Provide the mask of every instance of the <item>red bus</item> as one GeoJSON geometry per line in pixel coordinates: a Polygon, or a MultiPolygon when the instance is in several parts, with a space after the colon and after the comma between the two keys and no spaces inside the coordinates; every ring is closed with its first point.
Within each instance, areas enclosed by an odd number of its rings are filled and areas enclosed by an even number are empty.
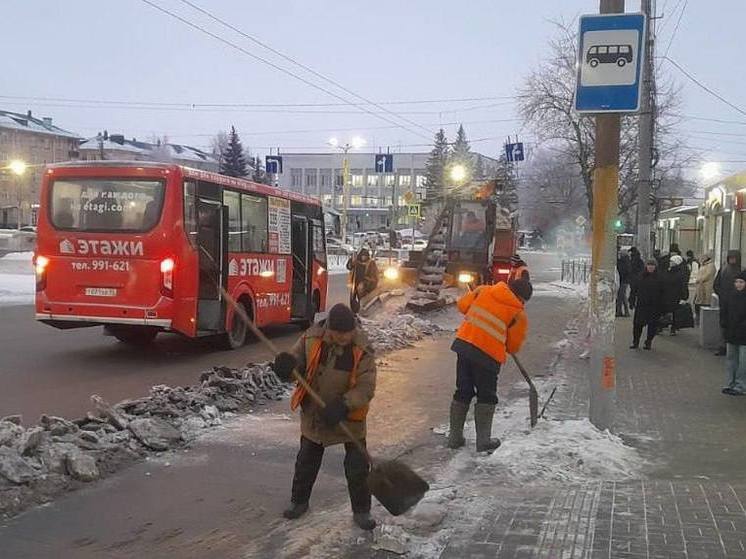
{"type": "Polygon", "coordinates": [[[97,161],[50,165],[45,172],[42,183],[35,263],[36,275],[36,319],[60,329],[104,325],[106,333],[130,344],[150,343],[160,331],[177,332],[189,337],[213,336],[227,349],[239,348],[247,339],[247,328],[229,300],[237,301],[258,326],[287,323],[307,324],[326,306],[327,282],[324,218],[319,200],[250,181],[165,163],[97,161]]]}

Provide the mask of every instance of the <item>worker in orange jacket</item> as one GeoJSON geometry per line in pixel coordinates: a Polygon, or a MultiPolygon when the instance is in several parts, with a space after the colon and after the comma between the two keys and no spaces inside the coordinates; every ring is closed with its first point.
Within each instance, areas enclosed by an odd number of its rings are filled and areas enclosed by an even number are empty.
{"type": "Polygon", "coordinates": [[[466,317],[457,331],[451,349],[457,353],[457,369],[456,388],[450,408],[450,428],[447,445],[454,450],[465,445],[463,429],[471,401],[476,395],[475,411],[476,447],[478,452],[492,452],[500,446],[500,440],[491,436],[492,422],[497,401],[497,381],[501,366],[506,361],[507,355],[519,352],[527,333],[528,321],[524,311],[524,304],[531,296],[530,283],[525,279],[517,279],[507,284],[503,282],[492,285],[482,285],[464,295],[458,302],[458,308],[466,317]]]}

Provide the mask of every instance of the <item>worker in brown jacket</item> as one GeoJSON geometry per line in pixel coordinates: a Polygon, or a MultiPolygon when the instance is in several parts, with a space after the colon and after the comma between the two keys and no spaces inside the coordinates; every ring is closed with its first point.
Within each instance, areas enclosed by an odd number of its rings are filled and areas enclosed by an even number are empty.
{"type": "Polygon", "coordinates": [[[365,445],[368,406],[375,393],[376,368],[373,350],[364,331],[359,326],[351,310],[343,304],[337,304],[329,311],[327,319],[311,327],[289,352],[279,353],[275,360],[274,369],[279,378],[287,382],[291,379],[293,368],[299,372],[313,391],[318,394],[326,406],[321,407],[299,382],[291,399],[291,410],[301,407],[301,438],[292,486],[291,505],[283,514],[288,519],[298,519],[308,510],[310,495],[320,468],[325,447],[344,443],[346,453],[344,464],[354,521],[361,529],[372,530],[376,524],[370,515],[371,497],[367,482],[370,465],[362,449],[365,445]],[[339,427],[343,422],[353,439],[339,427]]]}

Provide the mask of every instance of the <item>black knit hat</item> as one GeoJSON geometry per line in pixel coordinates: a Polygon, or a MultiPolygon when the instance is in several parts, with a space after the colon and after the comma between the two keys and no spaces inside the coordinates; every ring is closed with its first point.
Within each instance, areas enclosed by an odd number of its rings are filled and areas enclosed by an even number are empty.
{"type": "Polygon", "coordinates": [[[331,330],[338,332],[349,332],[355,329],[355,318],[350,308],[340,302],[331,308],[328,314],[327,323],[327,327],[331,330]]]}
{"type": "Polygon", "coordinates": [[[746,270],[743,271],[736,275],[734,279],[740,279],[746,281],[746,270]]]}

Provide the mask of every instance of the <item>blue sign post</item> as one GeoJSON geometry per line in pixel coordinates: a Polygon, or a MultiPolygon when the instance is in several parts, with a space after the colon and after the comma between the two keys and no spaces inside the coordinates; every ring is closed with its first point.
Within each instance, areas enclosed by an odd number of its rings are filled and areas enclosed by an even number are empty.
{"type": "Polygon", "coordinates": [[[626,113],[639,111],[646,19],[644,14],[609,14],[607,15],[585,15],[580,17],[577,82],[575,100],[575,111],[582,113],[626,113]]]}
{"type": "Polygon", "coordinates": [[[393,154],[375,154],[375,169],[377,173],[393,173],[393,154]]]}
{"type": "Polygon", "coordinates": [[[283,173],[282,156],[274,156],[270,155],[265,157],[265,168],[267,173],[277,175],[283,173]]]}
{"type": "Polygon", "coordinates": [[[505,144],[506,156],[506,161],[511,162],[524,161],[524,151],[522,142],[518,142],[516,143],[509,143],[505,144]]]}

